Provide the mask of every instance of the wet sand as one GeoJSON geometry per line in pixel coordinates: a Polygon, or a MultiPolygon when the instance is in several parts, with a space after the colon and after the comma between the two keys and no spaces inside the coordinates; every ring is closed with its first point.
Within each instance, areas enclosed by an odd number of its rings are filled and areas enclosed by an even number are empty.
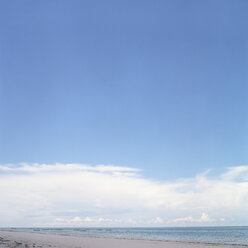
{"type": "Polygon", "coordinates": [[[216,244],[193,242],[169,241],[165,241],[145,240],[113,238],[94,237],[90,237],[69,235],[53,234],[39,233],[28,232],[14,231],[0,231],[0,248],[10,247],[11,248],[23,248],[21,247],[30,248],[32,247],[37,248],[51,248],[55,247],[68,248],[212,248],[216,247],[221,248],[248,248],[248,245],[238,245],[216,244]]]}

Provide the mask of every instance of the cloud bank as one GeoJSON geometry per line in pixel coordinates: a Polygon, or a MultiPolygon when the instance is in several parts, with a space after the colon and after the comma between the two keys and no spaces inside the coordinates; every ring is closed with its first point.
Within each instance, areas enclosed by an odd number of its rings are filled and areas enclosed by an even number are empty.
{"type": "Polygon", "coordinates": [[[93,166],[80,164],[30,164],[23,163],[0,165],[0,226],[181,226],[204,225],[247,225],[248,221],[248,166],[240,166],[227,168],[226,172],[214,178],[205,173],[193,177],[161,182],[142,177],[142,173],[139,169],[118,166],[102,165],[93,166]]]}

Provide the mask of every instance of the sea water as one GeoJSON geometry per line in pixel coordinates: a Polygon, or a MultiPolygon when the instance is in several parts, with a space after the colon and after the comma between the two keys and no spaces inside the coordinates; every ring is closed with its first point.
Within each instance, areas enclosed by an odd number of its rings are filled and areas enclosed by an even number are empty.
{"type": "Polygon", "coordinates": [[[118,238],[139,239],[167,240],[187,241],[204,242],[218,243],[222,243],[243,244],[248,245],[248,227],[241,227],[235,226],[233,227],[181,227],[149,228],[84,228],[7,228],[13,230],[27,231],[60,234],[65,234],[82,235],[89,236],[112,237],[118,238]]]}

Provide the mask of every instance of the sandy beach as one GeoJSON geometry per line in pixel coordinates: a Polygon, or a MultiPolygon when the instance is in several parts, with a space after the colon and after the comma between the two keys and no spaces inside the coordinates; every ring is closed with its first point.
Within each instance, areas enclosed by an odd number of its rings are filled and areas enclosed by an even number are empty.
{"type": "Polygon", "coordinates": [[[217,244],[203,243],[193,242],[163,241],[147,240],[127,239],[111,238],[95,237],[91,237],[68,235],[55,234],[37,233],[30,232],[12,231],[0,231],[0,248],[9,247],[27,247],[25,248],[32,247],[47,248],[51,247],[72,248],[198,248],[212,248],[217,247],[221,248],[240,247],[248,247],[247,245],[239,245],[217,244]]]}

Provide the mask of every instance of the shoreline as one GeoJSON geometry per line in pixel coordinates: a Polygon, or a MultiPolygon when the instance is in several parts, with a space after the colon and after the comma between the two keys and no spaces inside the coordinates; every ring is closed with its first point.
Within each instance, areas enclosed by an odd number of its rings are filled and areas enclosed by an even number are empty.
{"type": "Polygon", "coordinates": [[[217,247],[221,248],[247,248],[248,244],[239,244],[217,243],[208,242],[168,240],[144,239],[130,238],[108,237],[96,236],[92,236],[68,234],[54,234],[42,232],[21,231],[15,230],[0,230],[0,248],[9,247],[27,247],[37,247],[41,248],[56,247],[67,248],[72,247],[79,248],[83,247],[92,248],[133,248],[188,248],[213,248],[217,247]]]}

